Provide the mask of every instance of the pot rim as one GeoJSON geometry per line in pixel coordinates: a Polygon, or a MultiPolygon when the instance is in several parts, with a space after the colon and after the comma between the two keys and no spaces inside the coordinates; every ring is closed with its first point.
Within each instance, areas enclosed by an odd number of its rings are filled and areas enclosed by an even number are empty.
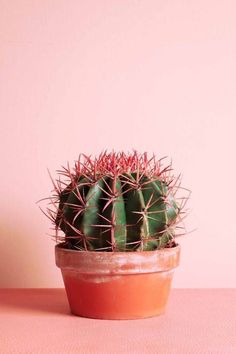
{"type": "Polygon", "coordinates": [[[180,249],[180,244],[177,244],[173,247],[164,248],[155,250],[145,251],[103,251],[84,251],[72,249],[70,249],[62,247],[63,245],[63,243],[59,243],[55,245],[56,250],[57,248],[62,249],[67,252],[70,252],[78,254],[78,253],[83,254],[102,254],[100,255],[108,254],[125,254],[129,255],[134,254],[144,254],[157,253],[165,251],[166,252],[170,252],[174,250],[175,249],[180,249]]]}
{"type": "Polygon", "coordinates": [[[131,274],[150,273],[167,271],[171,270],[179,265],[180,251],[180,245],[178,244],[174,247],[150,251],[113,252],[89,251],[80,251],[63,248],[61,244],[57,244],[55,247],[55,251],[56,265],[63,270],[70,270],[78,273],[85,274],[109,275],[114,274],[120,275],[131,274]]]}

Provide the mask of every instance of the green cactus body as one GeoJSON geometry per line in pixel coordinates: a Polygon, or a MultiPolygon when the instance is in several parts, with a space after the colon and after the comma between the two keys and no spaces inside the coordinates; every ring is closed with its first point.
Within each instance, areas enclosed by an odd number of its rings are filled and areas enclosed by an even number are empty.
{"type": "Polygon", "coordinates": [[[76,165],[75,172],[70,182],[66,188],[60,190],[58,194],[59,200],[55,220],[56,228],[62,230],[65,234],[65,240],[69,248],[82,250],[97,251],[147,251],[174,246],[174,226],[179,216],[181,209],[175,199],[168,179],[165,174],[160,172],[160,168],[156,170],[152,168],[151,172],[147,168],[147,163],[144,167],[144,155],[138,161],[136,156],[136,164],[131,164],[126,155],[122,157],[109,155],[105,154],[93,163],[91,168],[91,160],[87,161],[86,169],[82,173],[78,171],[78,165],[76,165]],[[114,167],[109,169],[113,162],[114,167]],[[137,164],[141,159],[142,163],[137,164]],[[90,171],[88,166],[90,163],[90,171]]]}

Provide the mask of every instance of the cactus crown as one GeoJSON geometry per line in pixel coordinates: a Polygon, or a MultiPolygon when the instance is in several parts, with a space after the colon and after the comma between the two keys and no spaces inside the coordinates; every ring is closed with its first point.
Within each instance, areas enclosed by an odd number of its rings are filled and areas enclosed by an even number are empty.
{"type": "Polygon", "coordinates": [[[177,198],[177,192],[181,189],[180,182],[180,177],[175,178],[172,174],[171,164],[165,167],[162,166],[163,159],[157,160],[154,154],[150,159],[147,153],[140,154],[135,150],[133,153],[115,152],[108,153],[104,152],[95,158],[81,154],[72,169],[68,165],[58,172],[59,178],[53,181],[54,192],[50,200],[55,208],[48,207],[46,214],[52,221],[56,231],[56,242],[62,242],[65,248],[90,251],[146,251],[175,246],[176,228],[183,228],[178,224],[182,221],[187,197],[177,198]],[[59,236],[59,231],[63,231],[64,236],[59,236]]]}

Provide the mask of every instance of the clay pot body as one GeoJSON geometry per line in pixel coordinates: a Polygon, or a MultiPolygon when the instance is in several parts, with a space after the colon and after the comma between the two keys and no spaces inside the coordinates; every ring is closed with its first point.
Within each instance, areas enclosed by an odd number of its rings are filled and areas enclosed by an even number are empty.
{"type": "Polygon", "coordinates": [[[104,319],[132,319],[150,317],[162,314],[165,310],[166,305],[170,290],[174,269],[179,264],[180,246],[155,251],[139,252],[90,252],[71,250],[62,248],[60,244],[55,247],[56,264],[61,270],[70,307],[73,314],[84,317],[104,319]]]}

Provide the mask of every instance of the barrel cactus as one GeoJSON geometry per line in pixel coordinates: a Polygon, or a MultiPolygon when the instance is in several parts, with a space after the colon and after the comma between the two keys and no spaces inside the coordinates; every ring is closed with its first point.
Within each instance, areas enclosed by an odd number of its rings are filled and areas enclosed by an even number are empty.
{"type": "Polygon", "coordinates": [[[47,214],[53,222],[56,232],[56,242],[63,242],[63,247],[71,249],[90,251],[146,251],[175,246],[176,231],[183,217],[186,199],[176,197],[177,193],[180,188],[180,179],[173,176],[171,164],[165,167],[162,166],[162,159],[157,160],[155,156],[149,158],[147,153],[140,154],[135,151],[133,153],[115,152],[108,153],[104,152],[92,159],[91,156],[81,155],[72,169],[68,166],[59,171],[59,178],[54,181],[54,194],[50,199],[55,208],[47,208],[47,214]],[[64,232],[62,237],[59,231],[64,232]]]}

